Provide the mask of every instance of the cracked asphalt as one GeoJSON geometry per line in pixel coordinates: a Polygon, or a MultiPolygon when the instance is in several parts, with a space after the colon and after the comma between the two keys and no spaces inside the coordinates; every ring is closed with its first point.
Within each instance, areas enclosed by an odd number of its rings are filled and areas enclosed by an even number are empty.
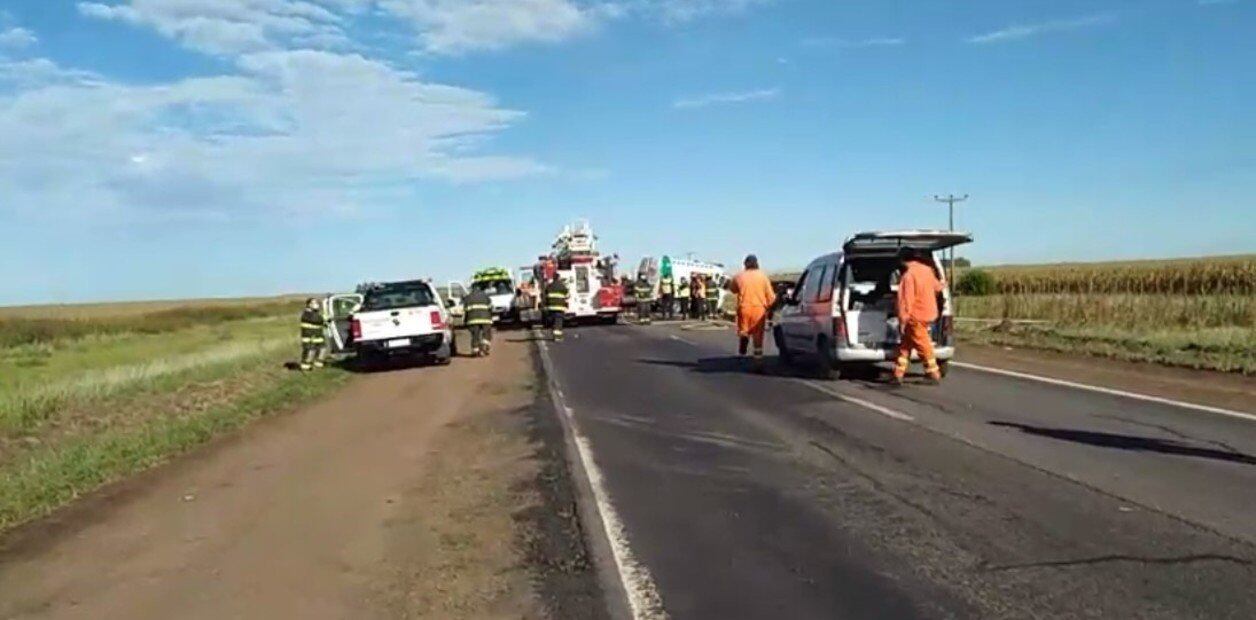
{"type": "Polygon", "coordinates": [[[572,330],[565,342],[547,344],[555,379],[589,444],[634,555],[650,574],[666,611],[672,618],[1036,618],[1253,618],[1256,612],[1256,422],[957,368],[940,388],[913,383],[896,390],[873,379],[819,383],[772,360],[767,375],[750,374],[732,354],[732,332],[657,326],[586,327],[572,330]]]}

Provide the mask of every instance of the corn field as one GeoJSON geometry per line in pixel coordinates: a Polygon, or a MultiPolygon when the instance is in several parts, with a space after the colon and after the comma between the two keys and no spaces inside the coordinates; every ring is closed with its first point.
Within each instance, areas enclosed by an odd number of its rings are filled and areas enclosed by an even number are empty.
{"type": "Polygon", "coordinates": [[[994,277],[996,293],[1008,295],[1040,294],[1205,295],[1230,295],[1247,296],[1256,295],[1256,254],[1244,256],[1170,260],[993,267],[985,270],[994,277]]]}

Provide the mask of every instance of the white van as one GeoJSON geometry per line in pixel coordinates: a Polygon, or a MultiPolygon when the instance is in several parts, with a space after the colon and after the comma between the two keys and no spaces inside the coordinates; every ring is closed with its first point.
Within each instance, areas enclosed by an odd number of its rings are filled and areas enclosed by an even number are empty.
{"type": "MultiPolygon", "coordinates": [[[[789,365],[799,356],[813,356],[824,378],[833,378],[848,370],[894,359],[900,339],[896,309],[900,254],[903,249],[917,250],[929,256],[939,277],[944,277],[938,251],[972,241],[969,233],[926,230],[859,233],[847,240],[841,251],[821,256],[810,263],[789,295],[782,300],[773,333],[782,361],[789,365]]],[[[940,317],[932,329],[937,359],[944,374],[954,353],[953,311],[949,289],[941,294],[940,317]]]]}

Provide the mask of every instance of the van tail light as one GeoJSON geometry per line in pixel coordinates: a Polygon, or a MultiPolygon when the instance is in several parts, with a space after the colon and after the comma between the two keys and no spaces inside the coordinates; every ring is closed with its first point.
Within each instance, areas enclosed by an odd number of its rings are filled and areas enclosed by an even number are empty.
{"type": "Polygon", "coordinates": [[[361,339],[362,335],[362,331],[361,322],[357,319],[351,319],[350,324],[350,331],[351,339],[355,341],[361,339]]]}
{"type": "Polygon", "coordinates": [[[848,338],[846,322],[844,315],[840,315],[833,318],[833,332],[835,339],[838,344],[845,344],[848,342],[848,338]]]}
{"type": "Polygon", "coordinates": [[[446,328],[445,322],[440,312],[436,310],[431,311],[430,320],[433,329],[438,329],[442,330],[446,328]]]}

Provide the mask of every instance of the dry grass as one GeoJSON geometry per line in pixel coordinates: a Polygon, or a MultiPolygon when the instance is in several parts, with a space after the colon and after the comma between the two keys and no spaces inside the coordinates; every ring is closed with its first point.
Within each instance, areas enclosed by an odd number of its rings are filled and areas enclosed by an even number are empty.
{"type": "Polygon", "coordinates": [[[61,307],[49,306],[47,315],[17,313],[11,308],[8,316],[0,315],[0,348],[4,348],[95,336],[125,333],[152,334],[166,333],[197,326],[212,325],[252,318],[297,313],[302,303],[299,298],[247,302],[240,300],[207,305],[185,304],[177,306],[148,306],[147,310],[140,311],[126,303],[109,310],[104,306],[88,309],[78,306],[73,312],[61,307]]]}
{"type": "Polygon", "coordinates": [[[303,302],[309,295],[294,295],[268,297],[216,298],[195,299],[71,304],[57,304],[10,306],[0,306],[0,320],[17,318],[34,319],[108,319],[156,313],[175,310],[217,308],[232,308],[303,302]]]}
{"type": "Polygon", "coordinates": [[[982,268],[994,277],[996,295],[956,297],[958,315],[967,318],[1040,320],[1038,325],[964,325],[966,338],[993,343],[1087,353],[1094,355],[1251,374],[1256,373],[1256,255],[1168,260],[998,267],[982,268]]]}
{"type": "Polygon", "coordinates": [[[1063,294],[1009,294],[978,297],[957,297],[958,316],[970,318],[1045,320],[1059,325],[1078,326],[1109,326],[1140,329],[1256,328],[1256,295],[1180,295],[1090,294],[1067,293],[1063,294]]]}
{"type": "Polygon", "coordinates": [[[1249,296],[1256,295],[1256,255],[1116,262],[1076,263],[992,267],[982,269],[994,276],[997,292],[1001,294],[1085,294],[1150,295],[1157,294],[1180,295],[1226,295],[1249,296]]]}

